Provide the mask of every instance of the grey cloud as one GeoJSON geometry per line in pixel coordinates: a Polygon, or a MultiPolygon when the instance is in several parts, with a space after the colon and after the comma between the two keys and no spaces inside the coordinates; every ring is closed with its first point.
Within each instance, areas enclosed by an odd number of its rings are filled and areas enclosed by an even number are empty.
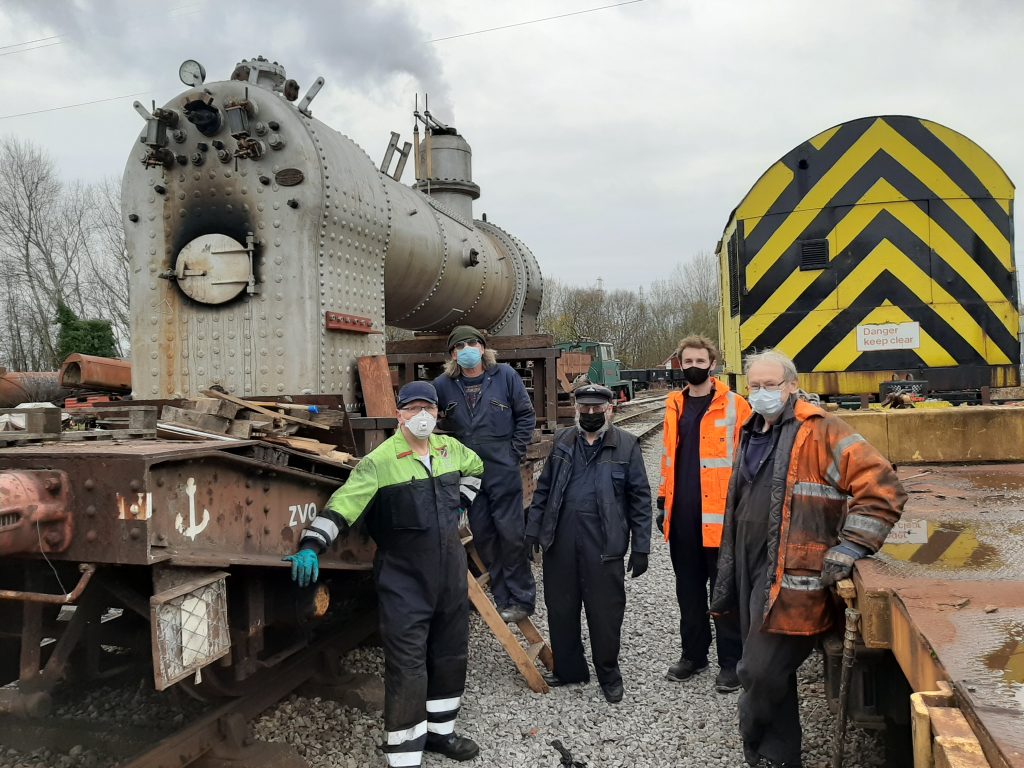
{"type": "Polygon", "coordinates": [[[177,49],[187,40],[214,80],[228,75],[232,62],[225,61],[223,51],[230,57],[263,55],[273,58],[280,38],[286,38],[309,57],[301,62],[285,62],[291,76],[298,66],[307,77],[299,83],[306,88],[315,76],[309,73],[323,71],[362,90],[383,87],[393,75],[408,74],[417,80],[421,90],[429,93],[433,110],[451,120],[453,108],[450,88],[445,80],[441,60],[427,40],[428,34],[417,27],[408,11],[394,3],[359,0],[306,0],[296,6],[300,14],[278,0],[251,0],[245,4],[197,2],[155,6],[124,0],[82,0],[76,3],[8,0],[4,10],[22,21],[26,30],[44,26],[69,46],[98,63],[110,65],[122,73],[133,71],[151,77],[154,58],[173,44],[177,49]],[[223,73],[210,70],[211,63],[227,70],[223,73]]]}

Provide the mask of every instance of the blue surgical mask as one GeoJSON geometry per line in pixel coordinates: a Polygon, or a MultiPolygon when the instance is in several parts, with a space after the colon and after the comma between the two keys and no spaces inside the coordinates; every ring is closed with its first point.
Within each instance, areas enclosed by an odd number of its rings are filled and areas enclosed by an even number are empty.
{"type": "Polygon", "coordinates": [[[752,409],[757,413],[767,419],[772,419],[778,416],[782,411],[784,407],[784,403],[781,390],[770,391],[762,388],[751,394],[748,399],[752,409]]]}
{"type": "Polygon", "coordinates": [[[476,347],[467,346],[457,352],[457,361],[460,367],[464,369],[474,369],[481,361],[482,357],[482,353],[480,349],[476,347]]]}

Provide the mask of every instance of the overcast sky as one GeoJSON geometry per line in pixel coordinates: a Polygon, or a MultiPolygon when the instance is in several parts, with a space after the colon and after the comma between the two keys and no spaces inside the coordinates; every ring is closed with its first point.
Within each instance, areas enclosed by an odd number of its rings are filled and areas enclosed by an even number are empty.
{"type": "MultiPolygon", "coordinates": [[[[184,90],[176,75],[180,62],[191,57],[205,64],[208,81],[226,80],[237,60],[262,54],[283,64],[304,90],[320,74],[327,82],[313,105],[314,115],[355,140],[379,163],[392,129],[411,141],[413,96],[429,89],[433,113],[454,123],[474,148],[474,178],[483,190],[474,210],[521,238],[534,252],[545,275],[579,286],[601,277],[608,288],[634,288],[668,275],[676,263],[715,245],[730,212],[762,172],[794,146],[836,123],[867,115],[899,113],[929,118],[969,136],[987,150],[1018,184],[1024,178],[1023,3],[943,0],[755,1],[644,0],[594,12],[445,40],[432,40],[607,5],[616,0],[447,0],[371,3],[367,0],[226,3],[209,0],[127,1],[4,0],[0,13],[0,69],[3,85],[2,116],[121,96],[163,104],[184,90]]],[[[91,181],[121,172],[142,125],[130,98],[0,120],[0,134],[28,138],[48,149],[64,177],[91,181]]]]}

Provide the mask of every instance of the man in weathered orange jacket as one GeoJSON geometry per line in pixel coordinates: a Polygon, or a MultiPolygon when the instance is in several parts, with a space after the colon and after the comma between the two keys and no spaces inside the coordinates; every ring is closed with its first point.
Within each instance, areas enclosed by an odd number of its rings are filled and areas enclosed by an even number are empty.
{"type": "Polygon", "coordinates": [[[880,549],[908,498],[890,462],[840,419],[797,397],[798,375],[791,359],[770,349],[747,359],[745,364],[750,402],[755,414],[744,427],[729,490],[717,580],[711,605],[713,614],[737,613],[744,638],[743,653],[737,669],[743,689],[739,701],[740,732],[748,765],[784,768],[801,765],[801,734],[795,673],[814,647],[815,637],[831,627],[834,605],[828,587],[851,574],[855,561],[880,549]]]}
{"type": "MultiPolygon", "coordinates": [[[[727,489],[742,425],[752,413],[747,402],[710,374],[719,358],[715,344],[705,336],[693,335],[682,339],[676,352],[687,386],[680,392],[673,392],[667,397],[657,523],[669,545],[676,582],[676,596],[680,611],[681,657],[668,668],[667,679],[682,682],[707,668],[712,637],[708,609],[708,583],[714,589],[727,489]]],[[[720,693],[732,692],[741,687],[735,670],[741,654],[741,640],[735,616],[714,619],[718,669],[715,684],[720,693]]]]}

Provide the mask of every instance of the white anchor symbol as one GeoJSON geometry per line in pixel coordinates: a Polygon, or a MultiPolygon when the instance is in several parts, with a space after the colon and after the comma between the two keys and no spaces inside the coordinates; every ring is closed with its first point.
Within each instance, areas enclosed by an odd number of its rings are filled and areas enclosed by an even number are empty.
{"type": "Polygon", "coordinates": [[[189,498],[189,526],[185,528],[183,518],[180,513],[176,516],[175,525],[177,530],[183,535],[194,541],[197,535],[201,533],[208,525],[210,518],[209,511],[203,508],[203,519],[201,523],[197,525],[196,520],[196,506],[195,502],[196,486],[194,478],[189,477],[186,483],[185,491],[189,498]]]}

